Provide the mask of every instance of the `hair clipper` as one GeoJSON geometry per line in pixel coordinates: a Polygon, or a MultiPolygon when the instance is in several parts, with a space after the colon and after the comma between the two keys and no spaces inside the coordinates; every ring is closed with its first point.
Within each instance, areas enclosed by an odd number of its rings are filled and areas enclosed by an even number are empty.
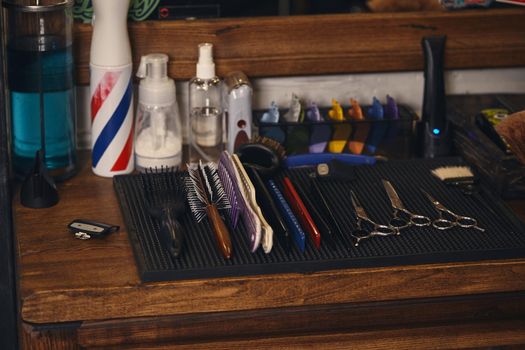
{"type": "Polygon", "coordinates": [[[417,127],[417,154],[422,157],[427,158],[432,158],[449,155],[452,143],[452,137],[451,126],[447,119],[446,110],[446,104],[443,69],[444,65],[444,56],[446,36],[432,36],[422,38],[422,45],[424,56],[424,93],[422,117],[417,127]]]}

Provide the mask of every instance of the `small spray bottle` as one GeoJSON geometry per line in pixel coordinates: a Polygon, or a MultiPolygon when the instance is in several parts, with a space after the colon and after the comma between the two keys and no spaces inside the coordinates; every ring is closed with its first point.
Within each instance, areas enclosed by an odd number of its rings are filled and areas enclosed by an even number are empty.
{"type": "Polygon", "coordinates": [[[176,167],[180,165],[182,158],[182,145],[180,119],[176,97],[176,90],[174,81],[167,76],[167,68],[168,56],[164,54],[151,54],[141,57],[141,62],[137,72],[137,77],[142,78],[139,87],[139,96],[136,119],[136,139],[135,152],[136,170],[143,171],[148,168],[163,167],[176,167]]]}
{"type": "Polygon", "coordinates": [[[217,162],[224,148],[223,141],[223,116],[221,88],[221,81],[215,74],[215,67],[212,54],[213,45],[208,43],[199,44],[199,57],[196,69],[196,76],[189,82],[189,121],[190,125],[189,136],[190,145],[189,154],[190,162],[197,162],[200,160],[207,162],[217,162]]]}

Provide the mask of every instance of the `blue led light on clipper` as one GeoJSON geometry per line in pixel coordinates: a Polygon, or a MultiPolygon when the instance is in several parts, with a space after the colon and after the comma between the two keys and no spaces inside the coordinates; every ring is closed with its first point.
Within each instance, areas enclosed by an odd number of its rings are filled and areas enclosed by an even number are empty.
{"type": "Polygon", "coordinates": [[[439,130],[441,129],[434,128],[432,131],[434,135],[439,135],[441,131],[439,130]]]}

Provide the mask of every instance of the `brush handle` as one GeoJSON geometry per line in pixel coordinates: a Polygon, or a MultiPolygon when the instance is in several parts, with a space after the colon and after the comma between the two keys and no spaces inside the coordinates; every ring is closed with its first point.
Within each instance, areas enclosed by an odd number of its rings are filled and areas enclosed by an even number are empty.
{"type": "Polygon", "coordinates": [[[227,227],[221,217],[218,210],[216,205],[212,204],[206,205],[206,210],[209,220],[215,235],[217,245],[222,254],[226,259],[230,259],[232,252],[232,248],[229,231],[227,227]]]}
{"type": "Polygon", "coordinates": [[[371,156],[348,154],[322,153],[318,153],[316,154],[304,154],[288,156],[283,163],[284,168],[290,168],[304,166],[315,166],[322,163],[328,163],[333,160],[337,160],[348,164],[355,165],[371,165],[375,164],[376,160],[375,158],[371,156]]]}

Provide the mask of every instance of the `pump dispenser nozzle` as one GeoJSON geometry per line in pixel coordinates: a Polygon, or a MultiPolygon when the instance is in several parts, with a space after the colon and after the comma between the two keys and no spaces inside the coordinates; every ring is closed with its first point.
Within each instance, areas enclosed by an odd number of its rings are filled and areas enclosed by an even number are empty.
{"type": "Polygon", "coordinates": [[[199,45],[199,57],[196,69],[196,76],[201,79],[211,79],[215,77],[215,65],[213,61],[213,45],[210,43],[203,43],[199,45]]]}
{"type": "Polygon", "coordinates": [[[169,58],[166,54],[158,53],[153,53],[141,57],[140,65],[137,71],[136,76],[142,79],[139,86],[139,100],[145,104],[150,105],[168,105],[172,104],[175,98],[175,85],[172,79],[167,76],[167,63],[169,58]]]}
{"type": "Polygon", "coordinates": [[[142,78],[157,80],[162,79],[167,79],[167,68],[168,56],[165,54],[150,54],[141,57],[140,65],[137,72],[137,77],[142,78]]]}

